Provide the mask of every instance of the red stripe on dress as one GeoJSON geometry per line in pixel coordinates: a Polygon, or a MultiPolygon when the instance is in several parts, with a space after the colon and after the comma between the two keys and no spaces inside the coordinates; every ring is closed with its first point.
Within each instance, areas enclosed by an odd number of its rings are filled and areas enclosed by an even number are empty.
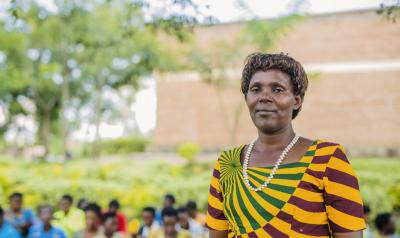
{"type": "Polygon", "coordinates": [[[327,167],[326,170],[325,176],[329,179],[329,181],[338,183],[344,185],[348,186],[357,190],[359,190],[359,187],[357,178],[351,175],[341,171],[327,167]]]}
{"type": "Polygon", "coordinates": [[[301,198],[294,196],[292,196],[288,201],[289,203],[294,205],[306,211],[311,212],[317,213],[318,212],[326,212],[325,205],[321,202],[315,202],[307,201],[301,198]]]}
{"type": "Polygon", "coordinates": [[[360,218],[364,218],[364,212],[363,207],[362,205],[358,203],[338,196],[330,194],[326,194],[328,195],[325,195],[325,200],[326,204],[334,208],[339,211],[352,216],[360,218]]]}

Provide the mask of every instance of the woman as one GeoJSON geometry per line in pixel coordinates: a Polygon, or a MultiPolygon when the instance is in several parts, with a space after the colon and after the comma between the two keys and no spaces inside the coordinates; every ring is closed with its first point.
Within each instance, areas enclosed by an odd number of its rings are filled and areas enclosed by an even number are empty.
{"type": "Polygon", "coordinates": [[[254,53],[247,57],[241,80],[241,88],[253,122],[258,131],[258,137],[248,145],[242,146],[223,152],[217,160],[211,182],[208,204],[207,225],[210,230],[210,238],[235,237],[272,237],[276,238],[291,237],[321,237],[352,238],[362,237],[362,231],[365,227],[363,216],[363,208],[357,180],[341,145],[321,140],[314,140],[298,136],[293,130],[292,121],[300,111],[308,83],[308,79],[302,66],[292,58],[283,54],[272,54],[254,53]]]}

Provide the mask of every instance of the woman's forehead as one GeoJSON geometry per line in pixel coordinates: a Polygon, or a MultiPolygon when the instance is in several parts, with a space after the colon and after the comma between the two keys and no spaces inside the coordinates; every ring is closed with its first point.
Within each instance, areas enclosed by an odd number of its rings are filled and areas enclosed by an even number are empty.
{"type": "Polygon", "coordinates": [[[276,69],[270,69],[272,70],[262,71],[258,71],[252,75],[250,82],[250,85],[257,83],[269,83],[278,82],[286,84],[290,84],[290,76],[284,72],[281,71],[276,69]]]}

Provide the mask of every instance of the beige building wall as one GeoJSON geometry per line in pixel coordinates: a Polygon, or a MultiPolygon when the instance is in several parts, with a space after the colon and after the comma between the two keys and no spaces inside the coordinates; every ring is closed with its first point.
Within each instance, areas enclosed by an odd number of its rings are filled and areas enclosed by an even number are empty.
{"type": "MultiPolygon", "coordinates": [[[[306,95],[302,111],[294,121],[295,129],[302,135],[312,138],[323,138],[341,143],[356,153],[378,154],[397,153],[400,144],[400,25],[389,22],[372,11],[310,17],[298,24],[278,43],[277,52],[287,52],[302,63],[308,71],[319,72],[319,76],[311,79],[309,89],[306,95]]],[[[155,130],[153,148],[158,150],[172,149],[182,143],[189,141],[199,143],[204,149],[215,150],[239,144],[247,143],[256,136],[256,131],[251,121],[239,87],[241,64],[231,71],[231,81],[222,91],[202,82],[199,75],[194,74],[166,75],[157,79],[157,125],[155,130]]],[[[243,28],[241,24],[227,24],[196,29],[196,33],[203,44],[211,44],[222,30],[230,34],[236,34],[243,28]]],[[[245,57],[249,52],[240,52],[245,57]]],[[[230,39],[224,34],[224,38],[230,39]]]]}

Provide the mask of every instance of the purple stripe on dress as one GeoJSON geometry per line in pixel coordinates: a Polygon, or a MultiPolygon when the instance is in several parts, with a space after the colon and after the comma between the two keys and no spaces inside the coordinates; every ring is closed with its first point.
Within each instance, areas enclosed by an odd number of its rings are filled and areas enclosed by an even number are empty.
{"type": "Polygon", "coordinates": [[[220,171],[219,171],[215,169],[213,171],[213,176],[218,179],[220,178],[220,171]]]}
{"type": "Polygon", "coordinates": [[[213,207],[209,204],[208,205],[208,210],[207,210],[210,215],[214,218],[220,220],[227,220],[223,212],[223,211],[220,210],[213,207]]]}
{"type": "Polygon", "coordinates": [[[334,182],[348,186],[358,190],[359,189],[358,182],[357,178],[351,175],[341,171],[327,167],[326,170],[326,177],[327,177],[329,181],[334,182]]]}
{"type": "Polygon", "coordinates": [[[308,191],[321,193],[323,191],[315,185],[311,183],[305,181],[301,181],[298,186],[300,188],[304,189],[308,191]]]}
{"type": "Polygon", "coordinates": [[[331,229],[334,234],[335,232],[342,233],[347,232],[351,232],[354,230],[350,230],[339,225],[338,225],[332,221],[330,220],[329,219],[329,224],[331,229]]]}
{"type": "Polygon", "coordinates": [[[362,218],[364,217],[364,212],[363,207],[362,205],[358,203],[338,196],[330,194],[326,194],[328,195],[325,195],[325,202],[328,206],[329,205],[339,211],[344,213],[355,217],[362,218]]]}
{"type": "Polygon", "coordinates": [[[218,193],[218,192],[211,184],[210,186],[210,190],[209,190],[211,195],[218,199],[220,202],[223,202],[223,199],[220,193],[218,193]]]}
{"type": "Polygon", "coordinates": [[[349,163],[347,157],[344,153],[340,148],[337,148],[333,154],[333,156],[346,162],[349,163]]]}
{"type": "Polygon", "coordinates": [[[308,168],[306,171],[306,173],[316,178],[321,179],[323,178],[324,174],[324,172],[320,171],[314,171],[308,168]]]}
{"type": "Polygon", "coordinates": [[[286,222],[291,223],[293,219],[293,216],[281,210],[277,215],[278,218],[286,222]]]}
{"type": "Polygon", "coordinates": [[[290,237],[286,234],[280,231],[273,226],[269,223],[267,224],[262,228],[268,233],[268,234],[274,238],[287,238],[290,237]]]}
{"type": "Polygon", "coordinates": [[[291,229],[299,233],[311,236],[328,236],[329,234],[329,228],[328,224],[311,224],[300,222],[294,219],[294,223],[293,221],[291,228],[293,228],[291,229]]]}
{"type": "Polygon", "coordinates": [[[328,163],[328,162],[332,155],[325,155],[321,156],[314,156],[313,161],[312,159],[312,163],[317,164],[324,164],[328,163]]]}
{"type": "Polygon", "coordinates": [[[249,237],[250,238],[258,238],[258,236],[254,233],[256,232],[251,231],[253,232],[251,232],[247,234],[249,237]]]}
{"type": "Polygon", "coordinates": [[[339,145],[337,143],[327,142],[322,142],[317,144],[317,149],[319,149],[331,146],[335,146],[339,145]]]}
{"type": "Polygon", "coordinates": [[[322,202],[312,202],[304,200],[303,199],[292,195],[288,202],[306,211],[315,213],[320,212],[324,212],[326,211],[325,206],[322,202]]]}

